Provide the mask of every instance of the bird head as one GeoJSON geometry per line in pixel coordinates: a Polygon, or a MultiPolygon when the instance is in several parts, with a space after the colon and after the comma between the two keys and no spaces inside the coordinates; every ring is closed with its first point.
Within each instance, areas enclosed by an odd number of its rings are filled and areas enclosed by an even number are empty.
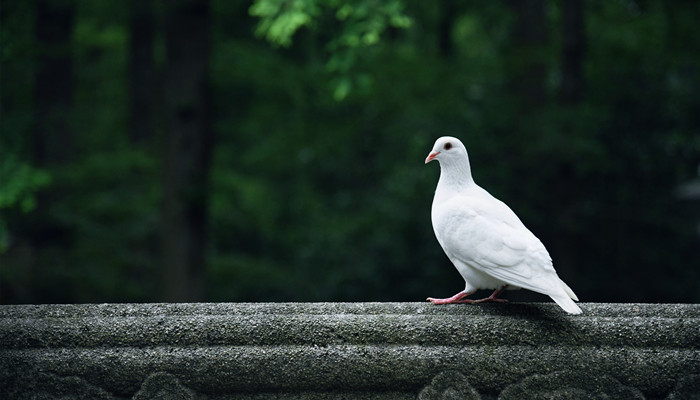
{"type": "Polygon", "coordinates": [[[467,154],[466,149],[460,140],[454,137],[446,136],[436,139],[436,141],[431,151],[425,160],[426,164],[434,159],[441,163],[450,163],[453,161],[464,159],[467,154]]]}

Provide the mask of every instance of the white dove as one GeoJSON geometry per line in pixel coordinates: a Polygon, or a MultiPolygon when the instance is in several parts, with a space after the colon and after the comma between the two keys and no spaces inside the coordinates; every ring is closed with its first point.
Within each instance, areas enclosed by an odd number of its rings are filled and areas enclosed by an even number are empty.
{"type": "Polygon", "coordinates": [[[548,253],[541,241],[527,228],[507,205],[494,197],[474,182],[466,149],[459,139],[452,137],[440,137],[425,161],[439,160],[441,173],[432,204],[431,217],[435,234],[439,243],[466,283],[464,290],[449,298],[442,299],[430,298],[426,299],[435,304],[497,302],[506,301],[497,297],[503,290],[524,288],[550,296],[565,311],[572,314],[581,314],[581,310],[571,299],[579,301],[573,291],[558,277],[548,253]],[[489,297],[479,300],[463,299],[479,289],[496,289],[489,297]]]}

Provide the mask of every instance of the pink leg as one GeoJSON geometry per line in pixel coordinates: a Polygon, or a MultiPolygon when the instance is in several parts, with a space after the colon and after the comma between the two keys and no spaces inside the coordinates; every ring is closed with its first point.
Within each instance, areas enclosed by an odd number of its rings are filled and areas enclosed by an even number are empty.
{"type": "Polygon", "coordinates": [[[462,299],[465,297],[470,295],[475,292],[466,292],[462,291],[449,298],[440,299],[438,298],[433,298],[429,297],[425,300],[437,305],[446,304],[473,303],[473,300],[467,299],[462,299]]]}
{"type": "Polygon", "coordinates": [[[473,303],[477,303],[492,302],[504,303],[508,301],[509,300],[504,299],[496,298],[509,286],[507,285],[495,290],[489,297],[473,301],[473,303]]]}

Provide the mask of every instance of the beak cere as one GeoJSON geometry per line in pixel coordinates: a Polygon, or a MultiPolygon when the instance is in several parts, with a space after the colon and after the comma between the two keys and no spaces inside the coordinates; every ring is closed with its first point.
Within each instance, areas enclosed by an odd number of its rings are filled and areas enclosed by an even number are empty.
{"type": "Polygon", "coordinates": [[[434,159],[440,152],[433,152],[429,154],[425,160],[425,164],[426,164],[434,159]]]}

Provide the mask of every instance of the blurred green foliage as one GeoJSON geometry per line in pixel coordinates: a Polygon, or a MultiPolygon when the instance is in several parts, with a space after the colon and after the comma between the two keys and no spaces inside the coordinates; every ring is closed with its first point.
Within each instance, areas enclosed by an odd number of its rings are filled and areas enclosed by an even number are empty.
{"type": "Polygon", "coordinates": [[[292,43],[292,37],[301,27],[308,27],[312,35],[329,35],[324,38],[325,44],[320,50],[325,58],[325,68],[331,77],[334,99],[340,101],[346,98],[353,88],[367,90],[373,76],[361,68],[362,61],[375,55],[382,36],[389,28],[404,29],[411,27],[412,20],[405,12],[403,2],[399,0],[381,1],[358,0],[352,1],[324,0],[296,0],[290,1],[256,0],[250,8],[250,14],[260,19],[256,28],[257,35],[264,37],[273,45],[289,47],[292,43]]]}
{"type": "Polygon", "coordinates": [[[36,200],[34,193],[42,187],[46,186],[50,181],[50,177],[45,171],[41,171],[34,168],[25,163],[19,163],[13,156],[9,156],[3,159],[0,165],[0,174],[2,185],[0,188],[0,209],[18,206],[23,213],[27,213],[36,207],[36,200]]]}
{"type": "MultiPolygon", "coordinates": [[[[4,213],[14,208],[21,213],[25,214],[33,210],[36,206],[37,201],[35,195],[38,190],[46,186],[50,183],[50,175],[46,172],[32,167],[25,163],[18,162],[14,156],[10,155],[5,155],[0,161],[0,210],[4,213]]],[[[6,252],[9,245],[9,235],[7,223],[4,219],[0,219],[0,253],[6,252]]]]}
{"type": "MultiPolygon", "coordinates": [[[[210,79],[216,138],[211,170],[206,301],[421,301],[425,296],[450,296],[464,285],[433,237],[429,212],[439,167],[422,163],[437,136],[458,135],[467,145],[476,182],[510,205],[549,249],[559,273],[584,301],[700,302],[700,282],[697,204],[680,203],[673,195],[677,185],[694,179],[700,156],[700,35],[696,26],[700,11],[694,2],[628,1],[585,1],[584,87],[581,102],[566,105],[559,101],[562,24],[561,2],[545,1],[547,44],[536,53],[514,51],[513,31],[518,17],[506,1],[455,3],[409,1],[259,0],[253,2],[212,0],[210,79]],[[544,65],[544,102],[528,109],[528,99],[513,88],[514,65],[533,60],[544,65]]],[[[76,0],[70,54],[74,64],[75,90],[70,122],[76,144],[71,161],[46,168],[34,165],[34,81],[35,64],[32,3],[2,4],[0,208],[4,251],[0,256],[0,301],[5,302],[159,301],[159,281],[164,129],[161,116],[151,138],[135,144],[128,139],[128,97],[129,23],[126,2],[76,0]]],[[[163,37],[157,34],[153,50],[158,72],[164,68],[163,37]]],[[[166,2],[155,2],[154,23],[160,27],[166,2]]]]}

